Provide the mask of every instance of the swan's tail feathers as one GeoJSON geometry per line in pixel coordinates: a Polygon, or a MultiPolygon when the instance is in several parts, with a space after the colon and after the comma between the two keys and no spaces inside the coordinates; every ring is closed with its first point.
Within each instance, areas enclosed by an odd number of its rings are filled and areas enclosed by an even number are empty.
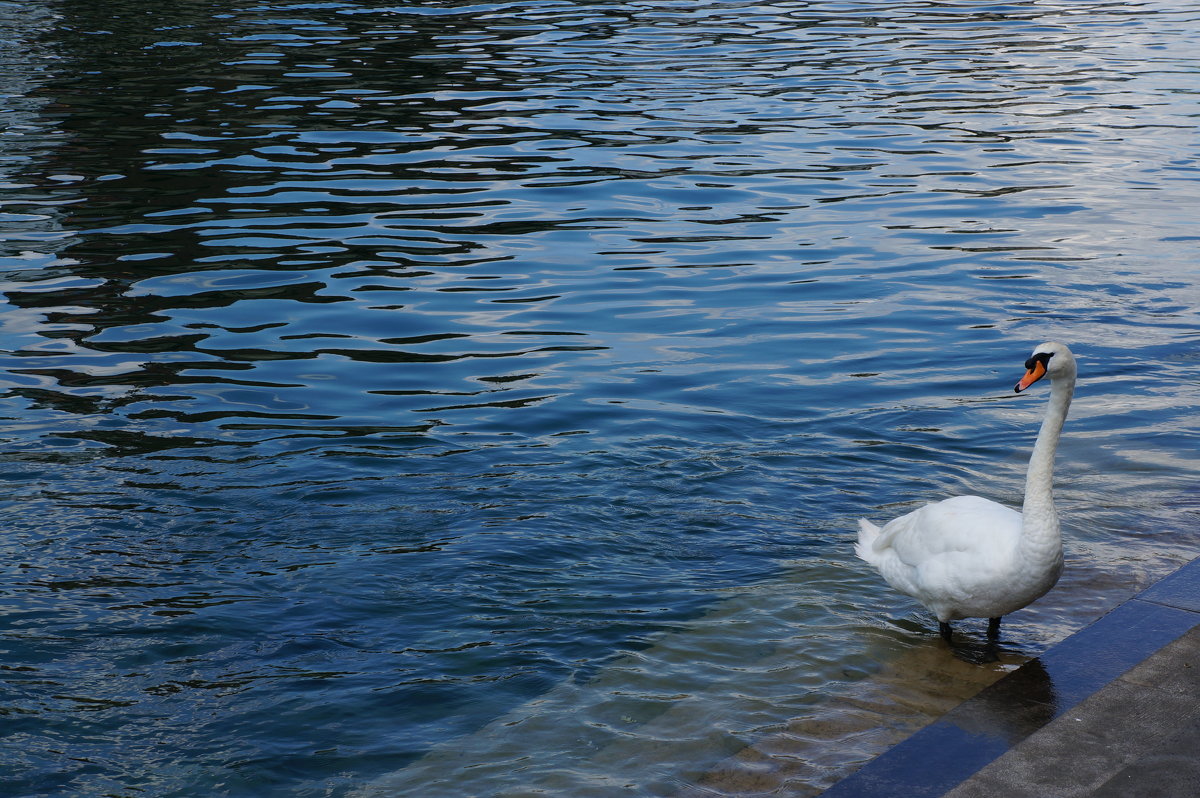
{"type": "Polygon", "coordinates": [[[873,544],[881,533],[881,528],[864,519],[859,519],[859,533],[858,540],[855,546],[855,553],[861,559],[869,563],[874,562],[874,548],[873,544]]]}

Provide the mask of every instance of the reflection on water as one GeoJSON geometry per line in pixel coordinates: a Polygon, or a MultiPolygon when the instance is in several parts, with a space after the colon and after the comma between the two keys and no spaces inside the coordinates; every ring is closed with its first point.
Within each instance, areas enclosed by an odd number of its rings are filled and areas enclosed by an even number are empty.
{"type": "Polygon", "coordinates": [[[1,4],[5,128],[0,137],[3,472],[9,483],[2,590],[7,768],[17,794],[326,795],[393,784],[431,796],[436,784],[586,794],[752,792],[723,771],[769,772],[760,787],[808,793],[1110,606],[1193,549],[1186,533],[1196,464],[1195,99],[1196,10],[1174,0],[970,2],[512,2],[197,4],[36,0],[1,4]],[[1014,503],[1044,398],[1007,394],[1032,343],[1066,339],[1081,356],[1081,385],[1060,453],[1058,495],[1068,534],[1068,573],[1052,595],[1006,621],[1003,662],[980,670],[945,656],[924,613],[858,566],[849,549],[856,516],[891,517],[915,500],[967,489],[1014,503]]]}

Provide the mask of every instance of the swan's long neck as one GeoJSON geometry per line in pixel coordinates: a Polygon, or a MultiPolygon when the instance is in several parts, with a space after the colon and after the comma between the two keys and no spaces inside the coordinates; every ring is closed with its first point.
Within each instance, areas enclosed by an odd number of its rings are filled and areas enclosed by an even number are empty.
{"type": "Polygon", "coordinates": [[[1073,371],[1052,381],[1051,394],[1043,421],[1028,466],[1023,512],[1023,531],[1020,548],[1025,556],[1035,560],[1044,560],[1061,557],[1061,534],[1053,497],[1053,464],[1060,435],[1074,391],[1075,377],[1073,371]]]}

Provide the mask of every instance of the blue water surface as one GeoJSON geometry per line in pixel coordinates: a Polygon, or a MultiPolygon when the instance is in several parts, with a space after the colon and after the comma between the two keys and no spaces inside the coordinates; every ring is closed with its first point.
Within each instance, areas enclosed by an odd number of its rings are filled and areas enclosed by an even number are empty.
{"type": "MultiPolygon", "coordinates": [[[[967,490],[1015,504],[1046,392],[1011,395],[1032,346],[1051,338],[1072,344],[1082,379],[1058,459],[1058,500],[1066,527],[1068,571],[1056,592],[1008,621],[1005,645],[1031,657],[1195,552],[1197,450],[1200,10],[1179,0],[637,2],[586,0],[162,3],[25,0],[1,3],[0,263],[4,513],[0,586],[3,776],[11,796],[347,796],[369,786],[408,795],[668,795],[685,788],[705,766],[937,633],[931,618],[851,556],[856,518],[883,520],[922,501],[967,490]],[[686,706],[711,739],[681,732],[668,756],[643,724],[686,706]],[[589,753],[624,740],[655,761],[649,769],[589,753]],[[628,710],[626,678],[657,678],[628,710]]],[[[836,762],[786,794],[809,794],[842,772],[836,762]]],[[[869,752],[832,738],[819,755],[845,748],[846,767],[869,752]]]]}

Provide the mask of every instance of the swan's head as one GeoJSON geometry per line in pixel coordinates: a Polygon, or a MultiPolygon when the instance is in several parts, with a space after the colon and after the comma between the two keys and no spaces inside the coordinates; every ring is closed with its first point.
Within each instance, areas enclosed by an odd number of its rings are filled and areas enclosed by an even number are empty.
{"type": "Polygon", "coordinates": [[[1075,359],[1069,348],[1064,343],[1048,342],[1037,346],[1025,364],[1026,374],[1015,386],[1014,391],[1020,393],[1048,374],[1052,380],[1061,377],[1074,377],[1076,373],[1075,359]]]}

